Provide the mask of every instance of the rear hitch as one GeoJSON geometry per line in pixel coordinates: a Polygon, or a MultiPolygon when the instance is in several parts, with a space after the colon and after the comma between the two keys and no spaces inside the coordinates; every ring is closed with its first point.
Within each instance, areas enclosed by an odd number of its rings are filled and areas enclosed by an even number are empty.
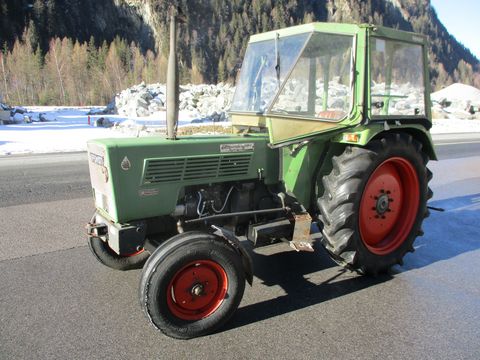
{"type": "Polygon", "coordinates": [[[108,229],[107,225],[103,223],[99,223],[89,222],[85,227],[87,231],[87,236],[90,237],[100,237],[104,236],[108,234],[108,229]]]}

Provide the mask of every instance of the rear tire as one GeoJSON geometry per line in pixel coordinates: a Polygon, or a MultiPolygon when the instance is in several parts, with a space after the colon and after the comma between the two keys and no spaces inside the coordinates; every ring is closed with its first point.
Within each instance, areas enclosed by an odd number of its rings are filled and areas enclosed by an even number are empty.
{"type": "Polygon", "coordinates": [[[150,255],[147,251],[143,249],[132,254],[119,255],[110,248],[107,243],[98,237],[89,237],[88,244],[91,251],[97,260],[104,265],[113,269],[123,271],[142,268],[144,264],[150,255]]]}
{"type": "Polygon", "coordinates": [[[432,192],[427,185],[433,175],[427,168],[428,157],[421,151],[422,145],[407,134],[386,134],[383,138],[373,141],[365,148],[348,146],[341,155],[332,157],[333,168],[330,174],[323,177],[324,193],[318,200],[320,219],[323,224],[323,237],[321,241],[334,260],[340,264],[361,273],[376,274],[387,271],[393,264],[401,264],[405,253],[414,251],[413,244],[417,236],[424,235],[421,226],[424,218],[429,215],[426,203],[432,196],[432,192]]]}
{"type": "Polygon", "coordinates": [[[243,296],[245,285],[245,275],[241,258],[234,248],[218,237],[202,232],[194,231],[180,234],[173,237],[158,247],[145,265],[142,273],[139,292],[141,305],[147,317],[154,326],[168,336],[180,339],[188,339],[212,333],[228,321],[236,310],[243,296]]]}

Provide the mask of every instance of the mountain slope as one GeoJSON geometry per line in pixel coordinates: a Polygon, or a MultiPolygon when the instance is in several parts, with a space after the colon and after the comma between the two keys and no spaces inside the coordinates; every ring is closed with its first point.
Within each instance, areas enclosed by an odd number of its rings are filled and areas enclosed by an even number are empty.
{"type": "MultiPolygon", "coordinates": [[[[437,88],[455,81],[460,81],[480,87],[480,64],[478,59],[452,36],[448,32],[439,20],[429,0],[328,0],[311,1],[305,0],[201,0],[195,1],[179,0],[180,4],[188,19],[188,23],[179,30],[179,56],[183,81],[208,82],[232,80],[242,60],[247,40],[251,34],[311,21],[322,21],[374,23],[421,33],[428,35],[430,40],[430,65],[433,85],[437,88]]],[[[137,43],[144,49],[154,49],[167,57],[167,9],[171,1],[144,0],[18,0],[14,1],[0,0],[0,15],[3,19],[0,25],[0,42],[10,44],[30,25],[33,42],[46,51],[50,37],[64,36],[86,42],[93,35],[98,46],[104,39],[109,43],[116,35],[137,43]]]]}

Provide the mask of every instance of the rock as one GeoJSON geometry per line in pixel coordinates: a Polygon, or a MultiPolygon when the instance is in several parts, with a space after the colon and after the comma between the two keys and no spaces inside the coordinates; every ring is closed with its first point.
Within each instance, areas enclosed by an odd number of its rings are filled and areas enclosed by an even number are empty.
{"type": "Polygon", "coordinates": [[[17,114],[22,114],[22,115],[26,113],[28,111],[25,108],[21,107],[15,107],[13,111],[14,114],[19,113],[17,114]]]}
{"type": "Polygon", "coordinates": [[[93,123],[93,126],[96,127],[103,127],[103,123],[104,119],[103,117],[101,118],[95,119],[93,123]]]}
{"type": "Polygon", "coordinates": [[[139,98],[143,100],[147,103],[153,99],[153,98],[152,94],[147,91],[146,91],[139,93],[139,98]]]}
{"type": "Polygon", "coordinates": [[[136,106],[137,108],[141,107],[142,108],[147,109],[149,105],[149,101],[146,100],[141,96],[136,99],[136,106]]]}
{"type": "Polygon", "coordinates": [[[345,101],[341,98],[335,98],[331,100],[328,105],[329,109],[344,109],[345,105],[345,101]]]}
{"type": "Polygon", "coordinates": [[[158,112],[165,109],[163,102],[157,97],[151,101],[149,107],[148,105],[148,110],[151,114],[152,113],[158,112]]]}
{"type": "Polygon", "coordinates": [[[39,121],[42,122],[48,122],[49,120],[46,116],[46,114],[44,113],[40,113],[39,116],[39,121]]]}
{"type": "Polygon", "coordinates": [[[23,115],[18,113],[14,113],[12,117],[12,121],[17,124],[24,122],[24,117],[23,115]]]}
{"type": "Polygon", "coordinates": [[[142,107],[137,107],[136,111],[136,115],[139,117],[147,117],[151,114],[148,110],[148,108],[142,107]]]}
{"type": "Polygon", "coordinates": [[[107,118],[102,117],[95,120],[93,124],[94,127],[100,127],[109,128],[115,125],[114,124],[114,123],[107,118]]]}
{"type": "Polygon", "coordinates": [[[406,101],[400,101],[395,104],[395,109],[399,111],[406,110],[411,108],[410,103],[409,103],[406,101]]]}
{"type": "Polygon", "coordinates": [[[210,115],[212,116],[210,116],[213,122],[215,122],[219,121],[220,117],[220,115],[215,111],[210,115]]]}
{"type": "Polygon", "coordinates": [[[9,111],[13,110],[12,109],[11,107],[5,104],[1,103],[0,104],[0,110],[9,111]]]}
{"type": "MultiPolygon", "coordinates": [[[[117,113],[123,116],[131,117],[140,116],[148,116],[160,111],[165,110],[166,94],[166,86],[163,84],[151,84],[147,85],[143,83],[124,90],[118,94],[114,98],[105,109],[103,113],[117,113]]],[[[209,117],[215,112],[219,115],[223,113],[230,108],[235,88],[228,84],[220,84],[214,85],[193,85],[189,84],[179,86],[179,109],[194,112],[198,112],[202,118],[209,117]]],[[[276,90],[276,83],[268,84],[271,90],[276,90]]]]}

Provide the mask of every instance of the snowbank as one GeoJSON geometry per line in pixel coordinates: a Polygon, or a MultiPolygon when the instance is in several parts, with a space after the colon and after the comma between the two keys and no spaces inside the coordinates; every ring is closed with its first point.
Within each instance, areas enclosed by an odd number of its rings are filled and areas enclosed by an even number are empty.
{"type": "MultiPolygon", "coordinates": [[[[166,126],[166,111],[156,113],[154,116],[129,118],[119,115],[104,115],[101,107],[26,107],[25,117],[36,120],[32,122],[21,121],[21,123],[6,125],[0,125],[0,156],[5,155],[35,153],[86,151],[86,142],[91,139],[100,138],[133,137],[162,135],[166,126]]],[[[195,128],[199,128],[199,133],[205,127],[214,125],[215,131],[222,131],[218,124],[211,122],[191,123],[196,120],[190,111],[179,111],[179,128],[189,127],[188,133],[195,133],[195,128]]],[[[224,122],[225,126],[229,126],[230,122],[224,122]]]]}
{"type": "Polygon", "coordinates": [[[456,83],[431,94],[431,98],[433,105],[433,111],[434,117],[440,118],[457,119],[480,119],[480,90],[474,87],[464,84],[456,83]]]}

